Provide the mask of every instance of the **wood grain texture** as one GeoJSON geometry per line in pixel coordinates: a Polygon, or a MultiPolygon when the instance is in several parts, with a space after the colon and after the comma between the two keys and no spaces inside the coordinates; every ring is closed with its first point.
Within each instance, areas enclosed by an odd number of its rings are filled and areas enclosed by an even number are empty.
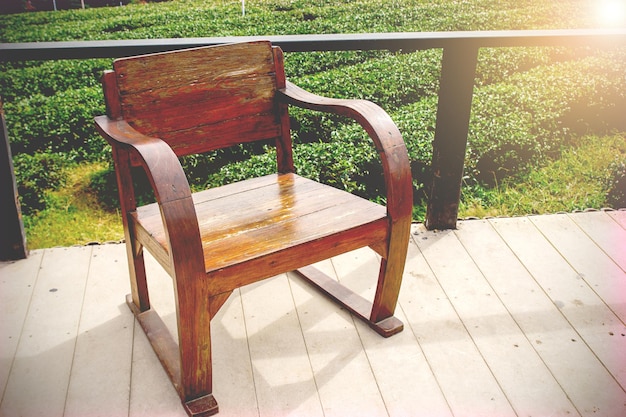
{"type": "Polygon", "coordinates": [[[363,247],[370,247],[382,257],[376,291],[371,303],[329,278],[311,280],[386,337],[401,331],[404,325],[393,315],[398,298],[408,243],[412,210],[411,175],[406,147],[394,122],[378,105],[362,100],[333,100],[307,93],[285,80],[282,51],[266,41],[195,49],[116,60],[113,71],[103,77],[108,116],[96,117],[97,129],[113,148],[124,225],[131,282],[130,308],[137,317],[190,416],[215,414],[219,408],[213,396],[211,322],[234,289],[363,247]],[[349,193],[296,175],[293,160],[288,108],[291,104],[351,117],[366,129],[381,157],[387,192],[387,206],[382,206],[349,193]],[[258,140],[276,145],[278,173],[192,194],[178,157],[258,140]],[[174,289],[178,345],[150,304],[142,249],[146,248],[174,280],[174,289]],[[158,202],[137,208],[131,166],[143,167],[158,202]]]}
{"type": "Polygon", "coordinates": [[[247,44],[233,45],[228,48],[197,48],[184,51],[128,58],[116,60],[114,64],[123,118],[137,130],[148,136],[157,136],[169,143],[179,156],[256,140],[271,139],[279,135],[281,126],[274,114],[274,96],[276,88],[276,72],[272,50],[268,42],[256,42],[247,44]],[[254,56],[254,61],[248,58],[254,56]]]}

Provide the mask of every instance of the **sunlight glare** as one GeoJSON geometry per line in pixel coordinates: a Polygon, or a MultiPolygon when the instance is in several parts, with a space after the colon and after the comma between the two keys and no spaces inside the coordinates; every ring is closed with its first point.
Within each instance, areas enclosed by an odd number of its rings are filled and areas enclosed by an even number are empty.
{"type": "Polygon", "coordinates": [[[600,0],[596,2],[596,13],[599,23],[603,26],[608,26],[612,27],[619,26],[626,26],[626,0],[600,0]]]}

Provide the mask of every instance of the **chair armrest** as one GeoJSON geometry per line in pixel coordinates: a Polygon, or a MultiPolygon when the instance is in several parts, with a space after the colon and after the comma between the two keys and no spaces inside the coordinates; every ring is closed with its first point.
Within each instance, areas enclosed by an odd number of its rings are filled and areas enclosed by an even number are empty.
{"type": "Polygon", "coordinates": [[[144,135],[134,129],[126,122],[122,120],[113,120],[106,116],[99,116],[94,119],[100,133],[113,147],[120,146],[130,148],[133,155],[138,157],[148,176],[155,193],[158,202],[161,203],[191,197],[191,192],[187,180],[176,155],[167,143],[160,139],[144,135]]]}
{"type": "MultiPolygon", "coordinates": [[[[170,257],[183,263],[173,262],[173,266],[182,265],[186,269],[193,263],[192,269],[204,271],[204,264],[201,240],[198,223],[189,185],[183,170],[175,153],[167,143],[160,139],[144,135],[134,129],[126,122],[122,120],[113,120],[106,116],[97,116],[95,120],[96,126],[104,138],[114,147],[121,147],[125,148],[138,158],[147,175],[154,192],[161,211],[169,246],[170,257]]],[[[177,271],[175,276],[184,278],[191,274],[177,271]]]]}
{"type": "Polygon", "coordinates": [[[388,114],[380,107],[374,103],[366,100],[337,99],[324,97],[311,93],[287,81],[286,87],[278,91],[278,100],[299,107],[336,114],[352,118],[362,126],[372,139],[381,159],[384,174],[387,193],[387,208],[389,216],[394,220],[412,216],[412,179],[407,149],[398,128],[388,114]]]}

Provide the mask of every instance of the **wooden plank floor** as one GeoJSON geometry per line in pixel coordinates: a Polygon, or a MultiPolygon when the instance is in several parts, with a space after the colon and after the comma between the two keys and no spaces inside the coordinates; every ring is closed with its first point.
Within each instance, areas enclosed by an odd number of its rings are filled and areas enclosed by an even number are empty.
{"type": "MultiPolygon", "coordinates": [[[[291,274],[284,274],[235,291],[213,322],[215,395],[220,405],[220,416],[552,416],[626,416],[626,211],[600,211],[569,214],[463,221],[455,231],[427,232],[422,225],[414,225],[397,315],[405,324],[404,332],[385,340],[291,274]]],[[[128,287],[124,245],[108,245],[35,250],[27,260],[0,264],[0,380],[2,417],[25,416],[185,416],[179,401],[146,338],[123,302],[128,287]]],[[[372,296],[377,268],[375,253],[361,249],[318,265],[363,295],[372,296]]],[[[172,330],[175,326],[171,281],[152,259],[148,259],[152,301],[172,330]]]]}

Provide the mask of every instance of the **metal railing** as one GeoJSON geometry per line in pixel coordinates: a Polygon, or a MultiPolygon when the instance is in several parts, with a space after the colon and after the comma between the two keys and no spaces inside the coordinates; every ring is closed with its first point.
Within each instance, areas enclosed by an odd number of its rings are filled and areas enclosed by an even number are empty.
{"type": "MultiPolygon", "coordinates": [[[[357,34],[293,35],[274,36],[194,38],[98,41],[45,42],[0,44],[0,61],[50,60],[67,59],[111,58],[203,46],[262,39],[267,39],[287,52],[331,51],[351,50],[392,50],[413,51],[437,48],[443,49],[443,53],[432,164],[433,179],[430,189],[425,225],[430,229],[447,229],[456,227],[474,83],[479,48],[489,47],[577,46],[590,46],[608,48],[626,46],[626,29],[578,29],[571,30],[489,31],[453,32],[417,32],[357,34]]],[[[21,225],[19,207],[16,202],[16,214],[3,213],[1,222],[6,225],[3,230],[17,230],[15,236],[1,236],[0,258],[7,258],[3,253],[5,247],[14,247],[24,243],[23,228],[14,226],[21,225]]],[[[7,183],[14,180],[12,167],[0,167],[0,182],[7,183]],[[6,177],[6,172],[10,172],[10,177],[6,177]]],[[[14,190],[12,195],[0,195],[1,201],[16,201],[14,190]]],[[[6,142],[6,128],[2,126],[6,142]]],[[[5,158],[0,158],[0,163],[5,164],[5,158]]]]}

